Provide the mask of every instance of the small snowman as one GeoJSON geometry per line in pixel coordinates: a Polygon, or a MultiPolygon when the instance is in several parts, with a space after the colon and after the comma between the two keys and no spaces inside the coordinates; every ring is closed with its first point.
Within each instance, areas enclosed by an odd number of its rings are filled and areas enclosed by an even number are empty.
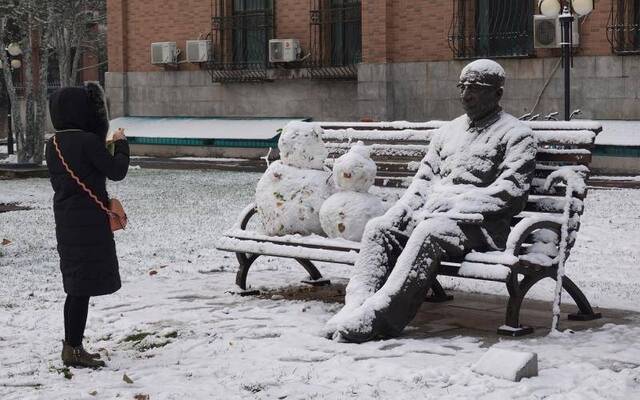
{"type": "Polygon", "coordinates": [[[319,219],[320,206],[334,191],[331,172],[325,169],[324,164],[328,152],[321,138],[322,130],[316,123],[293,122],[285,126],[278,143],[280,154],[280,160],[273,162],[259,181],[256,190],[256,204],[258,213],[262,222],[262,229],[266,235],[300,234],[304,235],[317,234],[324,235],[319,219]]]}
{"type": "Polygon", "coordinates": [[[342,238],[354,241],[360,241],[362,237],[366,223],[372,218],[382,215],[386,211],[381,199],[367,192],[374,182],[377,170],[377,166],[370,157],[369,149],[361,142],[357,142],[348,152],[337,159],[333,167],[334,179],[339,191],[327,199],[322,205],[320,212],[320,222],[325,233],[332,238],[342,238]]]}

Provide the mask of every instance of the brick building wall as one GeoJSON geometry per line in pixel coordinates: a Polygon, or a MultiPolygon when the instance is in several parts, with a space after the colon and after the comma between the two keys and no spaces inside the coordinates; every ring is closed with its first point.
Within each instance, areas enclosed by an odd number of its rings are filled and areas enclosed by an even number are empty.
{"type": "MultiPolygon", "coordinates": [[[[349,82],[298,80],[281,80],[259,83],[212,83],[206,72],[194,64],[182,63],[178,71],[169,71],[150,63],[150,42],[174,41],[184,54],[185,40],[203,38],[211,31],[211,0],[195,0],[167,3],[156,0],[108,0],[109,75],[107,85],[117,115],[124,115],[307,116],[319,119],[357,119],[361,118],[426,120],[451,118],[461,113],[455,87],[456,76],[466,61],[454,60],[447,41],[453,13],[454,0],[362,0],[362,48],[363,62],[359,65],[358,80],[349,82]]],[[[581,20],[579,48],[576,53],[575,79],[572,84],[574,103],[585,111],[585,116],[597,118],[640,118],[640,107],[636,106],[640,97],[640,56],[613,56],[605,32],[612,0],[598,0],[593,14],[581,20]]],[[[505,97],[505,108],[515,114],[529,112],[540,95],[537,112],[550,112],[561,108],[562,69],[556,68],[560,50],[536,50],[536,57],[521,59],[500,59],[509,74],[505,97]]],[[[275,0],[276,38],[300,38],[304,53],[308,52],[310,43],[309,0],[275,0]]]]}

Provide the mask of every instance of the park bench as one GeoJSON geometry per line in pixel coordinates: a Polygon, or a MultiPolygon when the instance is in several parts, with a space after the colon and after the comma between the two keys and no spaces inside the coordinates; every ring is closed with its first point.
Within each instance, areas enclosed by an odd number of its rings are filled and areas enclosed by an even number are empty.
{"type": "MultiPolygon", "coordinates": [[[[538,145],[535,174],[525,210],[514,218],[506,249],[500,252],[470,253],[462,260],[448,260],[441,263],[438,275],[505,282],[509,296],[505,324],[498,329],[499,334],[518,336],[532,332],[532,328],[520,325],[519,317],[522,301],[531,287],[544,278],[557,278],[560,251],[564,250],[565,261],[575,241],[587,192],[585,183],[588,176],[592,150],[596,136],[602,129],[598,122],[575,120],[571,121],[526,121],[534,132],[538,145]],[[551,240],[561,236],[565,241],[551,240]],[[549,232],[554,232],[557,236],[550,238],[549,232]],[[566,229],[562,235],[563,225],[566,229]]],[[[358,140],[371,146],[371,156],[378,168],[374,186],[371,191],[390,204],[396,201],[410,183],[428,149],[428,145],[432,131],[443,125],[443,120],[421,123],[397,122],[365,122],[353,123],[331,122],[319,123],[324,129],[323,139],[329,149],[328,168],[358,140]]],[[[267,236],[249,227],[250,220],[256,213],[255,204],[250,204],[240,214],[235,225],[218,240],[217,249],[236,253],[239,265],[235,281],[242,294],[255,294],[247,285],[247,274],[253,262],[261,255],[295,259],[310,276],[302,282],[315,285],[329,284],[314,265],[316,261],[354,265],[361,243],[312,235],[267,236]]],[[[579,311],[568,316],[570,320],[592,320],[600,317],[600,313],[595,313],[586,297],[574,282],[565,276],[562,282],[563,287],[576,303],[579,311]]],[[[445,301],[451,299],[436,279],[427,297],[427,301],[445,301]]]]}

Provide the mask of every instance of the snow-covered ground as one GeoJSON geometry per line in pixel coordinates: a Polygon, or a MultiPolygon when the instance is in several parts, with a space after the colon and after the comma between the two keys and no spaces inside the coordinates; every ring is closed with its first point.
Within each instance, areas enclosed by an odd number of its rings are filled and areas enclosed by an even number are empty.
{"type": "MultiPolygon", "coordinates": [[[[108,367],[97,371],[72,369],[73,379],[65,379],[61,371],[62,306],[64,297],[58,270],[51,202],[52,192],[47,179],[0,181],[0,203],[18,202],[34,209],[0,214],[0,237],[13,242],[0,248],[0,378],[0,399],[133,399],[136,394],[149,394],[151,399],[434,399],[640,399],[640,324],[607,325],[603,328],[558,336],[501,341],[495,346],[538,353],[541,376],[516,383],[475,374],[470,367],[487,351],[482,338],[468,337],[413,339],[408,337],[358,345],[333,342],[319,336],[323,323],[340,308],[335,304],[241,297],[225,293],[233,286],[236,262],[233,255],[214,250],[215,238],[232,224],[238,212],[251,200],[260,173],[140,170],[136,169],[121,183],[111,185],[111,193],[122,199],[130,217],[130,228],[116,235],[124,286],[117,294],[92,299],[87,332],[88,348],[109,350],[108,367]],[[124,373],[134,382],[123,381],[124,373]]],[[[567,273],[581,286],[595,305],[640,311],[640,190],[591,190],[579,237],[567,266],[567,273]]],[[[270,288],[293,284],[305,276],[301,267],[285,259],[260,258],[250,274],[248,282],[270,288]]],[[[450,287],[505,295],[503,285],[461,280],[445,280],[450,287]]],[[[345,281],[350,271],[344,266],[325,264],[320,270],[334,281],[345,281]]],[[[532,296],[551,300],[553,284],[535,286],[532,296]]]]}

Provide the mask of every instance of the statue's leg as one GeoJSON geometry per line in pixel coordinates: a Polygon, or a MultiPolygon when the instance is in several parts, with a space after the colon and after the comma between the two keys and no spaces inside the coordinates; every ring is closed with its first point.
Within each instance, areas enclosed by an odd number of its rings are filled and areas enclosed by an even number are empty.
{"type": "Polygon", "coordinates": [[[328,321],[325,327],[325,335],[331,337],[342,322],[343,318],[359,307],[384,284],[391,269],[407,241],[407,237],[395,230],[389,228],[382,219],[374,219],[367,227],[363,236],[360,253],[354,267],[354,271],[346,288],[345,305],[339,312],[328,321]]]}
{"type": "Polygon", "coordinates": [[[348,285],[346,289],[345,300],[345,305],[351,307],[358,307],[384,284],[391,270],[407,241],[407,237],[389,228],[384,221],[368,224],[361,243],[361,249],[348,285]]]}
{"type": "Polygon", "coordinates": [[[338,329],[341,336],[347,340],[355,342],[361,342],[373,339],[398,336],[415,316],[424,299],[424,294],[435,280],[440,260],[443,256],[460,257],[472,247],[481,247],[483,243],[478,243],[480,236],[475,234],[468,235],[468,229],[463,229],[453,221],[445,218],[436,218],[421,222],[413,232],[384,285],[360,307],[352,313],[338,329]]]}

